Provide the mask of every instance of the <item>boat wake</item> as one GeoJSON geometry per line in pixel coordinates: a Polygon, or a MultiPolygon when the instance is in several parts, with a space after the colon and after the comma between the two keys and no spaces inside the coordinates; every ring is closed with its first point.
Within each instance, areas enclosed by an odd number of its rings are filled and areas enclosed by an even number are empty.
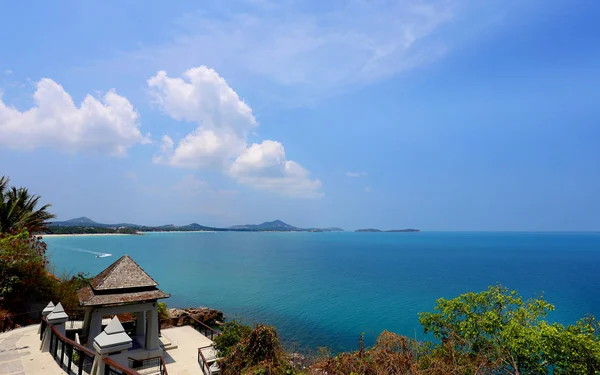
{"type": "Polygon", "coordinates": [[[54,246],[58,247],[74,251],[83,252],[91,254],[96,255],[96,258],[103,258],[112,256],[112,254],[106,253],[96,252],[85,249],[67,246],[61,245],[56,245],[54,246]]]}

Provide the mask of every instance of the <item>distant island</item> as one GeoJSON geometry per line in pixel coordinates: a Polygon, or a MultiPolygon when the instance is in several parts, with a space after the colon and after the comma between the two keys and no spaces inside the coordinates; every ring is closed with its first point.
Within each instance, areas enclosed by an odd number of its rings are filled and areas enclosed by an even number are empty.
{"type": "Polygon", "coordinates": [[[357,232],[388,232],[386,233],[395,232],[420,232],[420,230],[418,229],[413,229],[409,228],[407,229],[387,230],[374,229],[370,228],[371,229],[359,229],[354,231],[357,232]]]}
{"type": "Polygon", "coordinates": [[[224,231],[247,232],[263,232],[267,231],[290,232],[342,232],[345,230],[337,227],[323,228],[301,228],[290,225],[280,220],[255,224],[236,225],[227,228],[223,228],[204,226],[196,223],[180,226],[170,224],[158,226],[150,226],[128,223],[105,224],[96,222],[86,217],[81,217],[68,220],[51,222],[45,232],[47,234],[91,234],[110,233],[137,234],[141,232],[168,232],[191,231],[224,231]]]}

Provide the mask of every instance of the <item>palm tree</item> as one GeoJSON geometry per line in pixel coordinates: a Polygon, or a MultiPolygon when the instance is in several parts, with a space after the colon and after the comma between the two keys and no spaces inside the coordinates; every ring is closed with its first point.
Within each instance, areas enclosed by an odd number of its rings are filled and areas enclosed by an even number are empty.
{"type": "Polygon", "coordinates": [[[0,179],[0,233],[7,232],[13,229],[27,228],[31,232],[38,232],[46,229],[48,220],[55,218],[55,215],[48,212],[47,210],[51,205],[47,204],[38,209],[35,208],[41,196],[37,195],[31,195],[26,187],[17,188],[15,187],[8,188],[9,178],[2,176],[0,179]]]}

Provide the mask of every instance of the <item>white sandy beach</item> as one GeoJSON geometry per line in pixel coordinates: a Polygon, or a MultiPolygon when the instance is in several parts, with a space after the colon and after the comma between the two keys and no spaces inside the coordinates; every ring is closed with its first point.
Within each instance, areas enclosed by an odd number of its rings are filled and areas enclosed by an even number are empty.
{"type": "Polygon", "coordinates": [[[37,236],[46,237],[69,237],[90,236],[131,236],[148,234],[159,233],[216,233],[216,231],[153,231],[145,232],[143,231],[136,234],[124,233],[93,233],[71,234],[41,234],[37,236]]]}
{"type": "Polygon", "coordinates": [[[66,237],[85,236],[123,236],[132,235],[134,234],[116,233],[91,233],[87,234],[41,234],[37,236],[46,237],[66,237]]]}

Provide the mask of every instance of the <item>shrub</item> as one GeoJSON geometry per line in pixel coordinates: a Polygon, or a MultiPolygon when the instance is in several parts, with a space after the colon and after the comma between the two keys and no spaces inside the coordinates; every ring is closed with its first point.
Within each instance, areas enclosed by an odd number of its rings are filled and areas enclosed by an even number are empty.
{"type": "Polygon", "coordinates": [[[18,232],[8,233],[0,233],[0,296],[4,298],[4,307],[13,313],[20,313],[29,311],[31,302],[46,300],[53,295],[53,291],[56,281],[50,278],[46,269],[47,262],[45,254],[46,246],[39,237],[30,235],[28,230],[24,229],[18,232]]]}
{"type": "Polygon", "coordinates": [[[320,360],[311,367],[311,373],[332,375],[361,374],[367,375],[390,374],[417,375],[458,374],[473,375],[479,374],[536,375],[598,374],[600,370],[600,323],[592,317],[586,317],[574,325],[547,324],[543,319],[554,307],[541,298],[525,300],[515,292],[498,285],[489,287],[487,291],[476,293],[466,293],[450,300],[439,299],[433,312],[418,314],[426,333],[431,332],[438,341],[420,343],[386,331],[382,333],[373,347],[367,350],[362,347],[359,351],[330,356],[320,360]]]}
{"type": "Polygon", "coordinates": [[[222,328],[222,334],[218,336],[214,339],[214,346],[217,351],[219,357],[224,357],[229,355],[232,348],[236,345],[244,338],[248,336],[252,332],[252,328],[237,321],[238,320],[234,320],[224,324],[222,328]]]}
{"type": "Polygon", "coordinates": [[[232,347],[228,355],[222,358],[219,362],[222,375],[246,375],[255,374],[274,375],[293,374],[294,371],[280,343],[276,330],[271,326],[260,324],[253,329],[251,333],[241,338],[239,342],[232,347]]]}
{"type": "Polygon", "coordinates": [[[169,315],[167,310],[167,306],[165,302],[158,302],[157,304],[158,316],[159,320],[169,319],[169,315]]]}

